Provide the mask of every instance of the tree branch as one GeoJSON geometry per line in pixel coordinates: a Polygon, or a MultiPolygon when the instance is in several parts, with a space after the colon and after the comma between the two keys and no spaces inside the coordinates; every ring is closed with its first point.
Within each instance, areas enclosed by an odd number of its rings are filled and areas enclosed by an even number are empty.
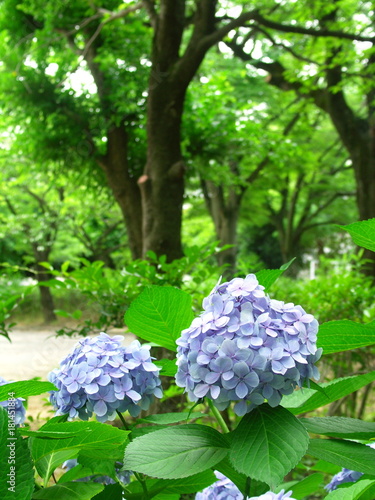
{"type": "Polygon", "coordinates": [[[308,35],[316,37],[333,37],[342,39],[346,39],[354,41],[364,41],[375,42],[375,37],[364,36],[348,33],[343,32],[338,30],[334,30],[322,29],[316,30],[312,28],[305,28],[301,26],[292,25],[288,25],[280,23],[275,22],[265,18],[257,11],[253,12],[252,20],[256,21],[260,24],[269,28],[279,31],[287,33],[292,33],[308,35]]]}

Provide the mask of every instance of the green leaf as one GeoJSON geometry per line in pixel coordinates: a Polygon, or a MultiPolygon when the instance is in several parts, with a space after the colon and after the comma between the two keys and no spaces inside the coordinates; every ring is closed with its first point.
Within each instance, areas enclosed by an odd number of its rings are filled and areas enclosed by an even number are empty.
{"type": "Polygon", "coordinates": [[[204,413],[198,412],[194,412],[190,413],[169,413],[152,415],[139,419],[139,421],[161,425],[166,425],[170,424],[177,423],[190,419],[198,418],[206,416],[204,413]]]}
{"type": "Polygon", "coordinates": [[[33,457],[37,465],[40,460],[54,452],[72,449],[79,450],[84,449],[86,454],[91,454],[95,456],[102,450],[106,450],[109,454],[116,447],[122,444],[126,441],[128,432],[120,430],[115,427],[96,422],[80,422],[48,423],[41,427],[41,431],[64,432],[74,432],[78,431],[80,432],[69,438],[59,439],[50,439],[42,437],[39,438],[35,437],[31,438],[31,449],[33,457]]]}
{"type": "Polygon", "coordinates": [[[309,443],[309,437],[303,425],[288,411],[280,406],[272,409],[268,404],[263,404],[253,410],[243,418],[233,434],[233,438],[231,442],[230,459],[234,466],[239,472],[270,485],[271,489],[281,482],[283,478],[299,461],[306,451],[309,443]]]}
{"type": "Polygon", "coordinates": [[[312,389],[304,389],[295,391],[291,394],[283,397],[281,404],[295,415],[308,412],[328,404],[354,392],[364,386],[375,380],[375,371],[366,374],[355,376],[340,378],[327,383],[320,384],[325,392],[316,391],[312,389]]]}
{"type": "Polygon", "coordinates": [[[375,436],[375,423],[363,421],[358,419],[342,417],[315,417],[313,418],[301,418],[300,420],[308,431],[315,434],[320,434],[332,437],[338,437],[363,440],[368,440],[375,436]]]}
{"type": "Polygon", "coordinates": [[[19,430],[20,434],[25,436],[41,438],[58,439],[63,439],[70,438],[77,435],[81,432],[80,430],[72,431],[42,431],[44,430],[37,431],[33,431],[29,429],[25,428],[20,428],[19,430]]]}
{"type": "Polygon", "coordinates": [[[271,286],[289,267],[293,262],[296,259],[294,258],[287,263],[281,266],[280,269],[272,270],[265,269],[260,271],[256,274],[259,284],[265,287],[265,292],[268,292],[271,286]]]}
{"type": "Polygon", "coordinates": [[[372,475],[375,474],[374,468],[375,460],[375,450],[363,444],[360,444],[352,441],[331,439],[311,439],[308,451],[309,454],[315,457],[355,471],[361,472],[372,475]]]}
{"type": "Polygon", "coordinates": [[[44,484],[47,485],[49,479],[56,468],[62,465],[63,462],[72,458],[76,458],[77,451],[73,449],[64,450],[51,453],[43,457],[35,463],[36,468],[39,474],[44,480],[44,484]]]}
{"type": "Polygon", "coordinates": [[[317,344],[318,346],[323,348],[324,354],[328,354],[340,352],[368,346],[375,344],[375,321],[366,324],[362,324],[347,320],[339,320],[324,323],[320,325],[317,344]]]}
{"type": "Polygon", "coordinates": [[[79,464],[78,464],[67,471],[61,476],[57,482],[57,484],[59,484],[73,481],[77,479],[86,478],[93,475],[91,469],[90,469],[79,464]]]}
{"type": "Polygon", "coordinates": [[[315,464],[310,467],[311,470],[324,472],[333,475],[339,472],[342,469],[338,466],[330,463],[323,460],[318,460],[315,464]]]}
{"type": "Polygon", "coordinates": [[[176,360],[162,359],[160,360],[154,361],[156,366],[161,368],[161,370],[158,375],[174,377],[177,373],[177,369],[176,360]]]}
{"type": "Polygon", "coordinates": [[[96,483],[68,482],[62,484],[58,484],[54,486],[42,489],[34,493],[32,498],[36,500],[90,500],[104,489],[103,485],[96,483]]]}
{"type": "Polygon", "coordinates": [[[8,412],[4,408],[0,406],[0,497],[4,500],[30,500],[34,487],[34,472],[30,454],[28,447],[27,440],[22,439],[13,424],[12,420],[8,419],[8,412]]]}
{"type": "Polygon", "coordinates": [[[180,335],[182,330],[189,327],[193,318],[190,295],[174,287],[169,287],[151,286],[143,291],[132,303],[125,315],[125,322],[131,332],[141,338],[159,345],[168,349],[175,351],[177,347],[176,340],[180,335]]]}
{"type": "Polygon", "coordinates": [[[301,500],[310,495],[314,494],[318,490],[324,479],[324,475],[320,473],[315,473],[310,475],[299,481],[293,481],[282,484],[276,491],[280,491],[282,488],[286,491],[292,490],[292,495],[293,499],[297,500],[301,500]]]}
{"type": "Polygon", "coordinates": [[[375,218],[367,220],[358,222],[343,226],[338,226],[350,234],[353,240],[357,245],[373,251],[375,252],[375,218]]]}
{"type": "Polygon", "coordinates": [[[362,476],[359,480],[354,483],[348,483],[341,486],[337,489],[329,493],[325,498],[325,500],[357,500],[361,499],[363,494],[371,488],[375,486],[375,479],[371,478],[367,476],[362,476]]]}
{"type": "Polygon", "coordinates": [[[112,484],[104,487],[104,489],[97,495],[93,497],[92,496],[93,500],[123,500],[124,496],[123,495],[123,491],[120,485],[118,484],[112,484]]]}
{"type": "Polygon", "coordinates": [[[209,469],[222,460],[228,452],[229,445],[225,437],[215,430],[206,426],[194,424],[189,424],[165,428],[137,438],[126,447],[123,466],[127,469],[137,471],[155,477],[166,479],[176,479],[190,476],[209,469]]]}
{"type": "MultiPolygon", "coordinates": [[[[170,495],[178,493],[179,495],[184,494],[189,494],[198,492],[215,482],[218,479],[210,469],[205,471],[185,478],[173,479],[147,479],[146,484],[148,492],[150,498],[158,496],[162,494],[170,495]]],[[[138,482],[135,481],[127,486],[126,500],[142,499],[144,495],[142,485],[138,482]]]]}
{"type": "Polygon", "coordinates": [[[0,401],[4,401],[8,399],[9,395],[13,394],[14,397],[25,397],[43,394],[43,393],[54,390],[57,390],[55,386],[51,382],[43,381],[27,380],[25,381],[11,382],[0,387],[0,401]]]}
{"type": "MultiPolygon", "coordinates": [[[[78,456],[78,463],[82,465],[91,471],[90,475],[98,474],[103,475],[111,476],[114,480],[116,475],[115,472],[115,464],[116,458],[110,459],[103,459],[95,457],[91,457],[84,455],[84,451],[81,451],[78,456]]],[[[124,450],[123,449],[121,458],[122,460],[124,450]]]]}

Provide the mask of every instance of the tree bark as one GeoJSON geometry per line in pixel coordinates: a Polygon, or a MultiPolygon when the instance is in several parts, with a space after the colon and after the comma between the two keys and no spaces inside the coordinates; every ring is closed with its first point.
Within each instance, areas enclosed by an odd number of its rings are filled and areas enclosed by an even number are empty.
{"type": "Polygon", "coordinates": [[[223,187],[215,185],[212,181],[202,179],[202,184],[206,205],[214,223],[216,233],[221,245],[231,245],[231,248],[218,253],[217,258],[219,266],[226,265],[223,274],[225,279],[232,279],[236,269],[236,264],[237,250],[236,246],[237,240],[237,226],[242,195],[236,192],[234,187],[229,187],[229,193],[226,201],[224,197],[223,187]]]}
{"type": "Polygon", "coordinates": [[[128,162],[127,149],[128,139],[126,131],[123,125],[114,126],[107,132],[107,154],[99,159],[99,163],[105,174],[107,181],[120,208],[127,228],[129,246],[133,260],[142,257],[142,214],[141,197],[136,178],[131,176],[128,162]]]}
{"type": "MultiPolygon", "coordinates": [[[[36,274],[35,276],[38,282],[40,295],[41,305],[44,323],[48,324],[53,322],[57,319],[54,310],[55,308],[53,296],[49,287],[43,286],[43,282],[50,280],[51,276],[46,271],[46,269],[38,264],[35,265],[36,274]]],[[[38,252],[35,256],[37,262],[48,262],[48,254],[46,259],[46,254],[41,254],[38,252]]]]}
{"type": "Polygon", "coordinates": [[[185,167],[181,151],[181,125],[184,99],[186,88],[169,77],[157,85],[151,81],[149,95],[147,133],[148,140],[147,155],[147,161],[144,172],[138,181],[142,197],[143,229],[143,257],[150,249],[158,255],[166,254],[168,262],[183,256],[181,240],[182,208],[183,203],[185,167]]]}

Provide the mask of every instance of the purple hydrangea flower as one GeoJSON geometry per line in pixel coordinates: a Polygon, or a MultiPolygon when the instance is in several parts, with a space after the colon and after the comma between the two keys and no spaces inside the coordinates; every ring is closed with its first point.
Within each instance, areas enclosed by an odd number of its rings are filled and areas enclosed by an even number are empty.
{"type": "Polygon", "coordinates": [[[310,378],[319,379],[319,373],[314,363],[320,358],[322,351],[316,347],[318,323],[311,314],[307,314],[301,306],[270,299],[266,294],[254,275],[250,274],[244,278],[236,278],[226,283],[218,283],[208,297],[203,300],[203,311],[198,318],[194,319],[190,327],[182,332],[178,341],[176,383],[188,393],[190,400],[196,401],[203,397],[209,397],[220,410],[227,408],[231,401],[235,402],[234,410],[240,417],[265,401],[272,406],[278,406],[283,395],[287,395],[310,378]]]}
{"type": "MultiPolygon", "coordinates": [[[[324,487],[328,491],[332,491],[336,489],[339,485],[352,482],[356,482],[363,474],[363,473],[355,471],[345,468],[343,468],[340,472],[333,476],[332,480],[324,487]]],[[[375,443],[367,444],[371,448],[375,449],[375,443]]]]}
{"type": "MultiPolygon", "coordinates": [[[[5,401],[0,402],[0,406],[1,406],[7,411],[10,422],[11,420],[16,427],[23,424],[25,420],[26,416],[26,412],[25,408],[23,404],[24,398],[15,398],[10,395],[8,399],[5,401]]],[[[5,385],[11,383],[0,377],[0,386],[5,385]]]]}
{"type": "MultiPolygon", "coordinates": [[[[196,494],[195,500],[241,500],[244,498],[242,494],[235,484],[225,476],[216,471],[214,472],[219,481],[217,481],[202,491],[196,494]]],[[[259,496],[248,498],[248,500],[295,500],[289,496],[292,492],[284,493],[283,489],[279,494],[268,492],[259,496]]]]}
{"type": "Polygon", "coordinates": [[[158,376],[159,368],[154,365],[150,356],[150,347],[140,344],[136,339],[127,347],[121,346],[122,336],[111,337],[104,333],[92,338],[86,338],[78,342],[74,349],[60,364],[60,368],[49,373],[49,379],[59,390],[51,392],[50,400],[57,411],[57,415],[68,414],[70,418],[78,417],[85,421],[94,414],[101,423],[116,418],[116,411],[123,412],[127,410],[133,416],[138,416],[141,410],[147,410],[154,396],[160,398],[162,393],[160,380],[158,376]]]}
{"type": "MultiPolygon", "coordinates": [[[[130,483],[132,471],[122,470],[123,464],[120,462],[115,462],[115,473],[118,480],[124,486],[130,483]]],[[[94,475],[86,477],[77,479],[74,481],[81,482],[88,482],[90,481],[106,485],[112,484],[116,484],[115,480],[108,476],[103,476],[94,475]]],[[[68,471],[74,467],[78,465],[77,459],[69,459],[62,464],[62,468],[68,471]]]]}

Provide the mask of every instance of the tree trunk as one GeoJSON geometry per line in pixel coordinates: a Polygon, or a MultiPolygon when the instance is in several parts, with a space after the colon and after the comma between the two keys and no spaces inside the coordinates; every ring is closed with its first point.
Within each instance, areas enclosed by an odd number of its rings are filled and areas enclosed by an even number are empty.
{"type": "MultiPolygon", "coordinates": [[[[328,92],[328,112],[335,127],[342,141],[349,153],[351,159],[356,181],[356,198],[360,221],[375,218],[375,126],[371,126],[371,117],[363,118],[356,116],[348,106],[342,92],[335,94],[328,92]]],[[[375,277],[375,253],[369,250],[365,250],[364,254],[364,258],[368,260],[364,267],[364,271],[366,275],[375,277]]],[[[333,82],[338,81],[337,77],[333,82]]]]}
{"type": "MultiPolygon", "coordinates": [[[[41,302],[42,312],[44,320],[44,323],[48,324],[55,321],[57,319],[53,309],[55,309],[54,300],[50,288],[42,285],[42,283],[51,279],[51,276],[47,273],[45,268],[38,264],[35,266],[36,272],[36,278],[38,282],[41,302]]],[[[46,262],[49,260],[42,258],[39,256],[37,260],[40,262],[46,262]]]]}
{"type": "Polygon", "coordinates": [[[185,167],[181,152],[181,124],[186,87],[170,76],[159,82],[154,80],[154,76],[152,73],[150,82],[148,104],[147,137],[148,137],[147,160],[144,172],[138,181],[142,197],[143,229],[143,257],[150,249],[158,255],[166,255],[169,262],[182,257],[181,230],[185,167]]]}
{"type": "Polygon", "coordinates": [[[127,146],[128,137],[124,125],[119,125],[110,129],[107,134],[107,154],[98,161],[106,176],[107,181],[120,208],[126,225],[130,250],[133,259],[137,259],[142,257],[142,212],[140,192],[137,183],[136,178],[131,176],[128,165],[127,146]]]}
{"type": "Polygon", "coordinates": [[[230,245],[232,247],[217,254],[217,260],[219,265],[225,265],[226,267],[223,273],[224,279],[232,279],[236,271],[237,241],[237,226],[242,195],[236,192],[234,187],[230,187],[227,202],[224,198],[223,186],[217,186],[211,181],[202,179],[202,185],[207,207],[214,223],[216,235],[220,241],[221,245],[230,245]]]}

